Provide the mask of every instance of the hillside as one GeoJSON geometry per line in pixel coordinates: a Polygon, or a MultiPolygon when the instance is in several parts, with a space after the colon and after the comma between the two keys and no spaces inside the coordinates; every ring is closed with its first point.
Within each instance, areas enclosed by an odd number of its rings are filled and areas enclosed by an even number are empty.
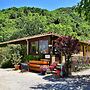
{"type": "Polygon", "coordinates": [[[1,42],[14,39],[23,37],[28,36],[29,36],[42,33],[47,32],[53,32],[57,33],[61,35],[68,35],[78,38],[80,40],[89,40],[90,38],[90,26],[89,22],[85,21],[84,17],[79,17],[78,13],[77,13],[73,7],[71,8],[67,7],[69,8],[61,8],[51,11],[50,11],[43,9],[31,7],[23,7],[19,8],[13,7],[11,8],[0,10],[0,42],[1,42]]]}

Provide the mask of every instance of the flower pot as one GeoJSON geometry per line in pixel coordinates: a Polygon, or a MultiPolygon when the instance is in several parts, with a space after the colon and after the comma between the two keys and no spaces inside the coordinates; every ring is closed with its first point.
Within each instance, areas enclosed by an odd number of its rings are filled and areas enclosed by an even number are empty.
{"type": "Polygon", "coordinates": [[[19,70],[20,65],[14,65],[15,69],[15,70],[19,70]]]}
{"type": "Polygon", "coordinates": [[[46,71],[42,71],[41,74],[44,75],[45,75],[46,71]]]}

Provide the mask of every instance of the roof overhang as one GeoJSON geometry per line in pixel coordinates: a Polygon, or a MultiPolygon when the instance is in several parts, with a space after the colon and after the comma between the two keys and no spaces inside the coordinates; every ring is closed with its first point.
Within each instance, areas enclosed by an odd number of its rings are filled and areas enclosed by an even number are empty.
{"type": "MultiPolygon", "coordinates": [[[[22,38],[8,41],[4,42],[2,42],[1,41],[0,46],[2,45],[13,44],[22,44],[25,43],[23,44],[27,43],[27,40],[31,40],[32,39],[45,37],[50,36],[59,37],[61,36],[55,33],[42,33],[44,34],[40,34],[32,36],[22,38]]],[[[81,41],[79,41],[80,43],[86,45],[90,46],[90,43],[81,41]]]]}
{"type": "Polygon", "coordinates": [[[13,40],[8,41],[4,42],[1,42],[0,45],[11,44],[20,44],[24,42],[25,43],[26,43],[28,39],[29,40],[37,38],[40,38],[48,36],[53,36],[60,37],[60,35],[53,33],[43,33],[45,34],[40,34],[32,36],[22,38],[13,40]]]}
{"type": "Polygon", "coordinates": [[[79,41],[80,43],[86,45],[90,46],[90,43],[88,42],[83,41],[79,41]]]}

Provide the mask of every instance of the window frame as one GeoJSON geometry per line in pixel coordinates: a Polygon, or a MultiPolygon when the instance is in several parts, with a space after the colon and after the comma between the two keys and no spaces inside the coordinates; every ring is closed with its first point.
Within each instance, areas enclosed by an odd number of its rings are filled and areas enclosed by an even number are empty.
{"type": "MultiPolygon", "coordinates": [[[[40,50],[39,47],[40,49],[39,45],[40,45],[39,41],[40,43],[40,40],[45,41],[46,40],[48,41],[48,46],[49,44],[49,40],[48,39],[39,39],[39,40],[35,40],[30,42],[30,54],[36,55],[41,54],[39,50],[40,50]],[[38,43],[37,46],[38,44],[37,48],[38,46],[37,52],[39,53],[36,53],[32,52],[32,44],[33,42],[37,42],[38,43]]],[[[48,49],[48,53],[41,53],[44,54],[48,54],[49,52],[49,46],[48,49]]]]}

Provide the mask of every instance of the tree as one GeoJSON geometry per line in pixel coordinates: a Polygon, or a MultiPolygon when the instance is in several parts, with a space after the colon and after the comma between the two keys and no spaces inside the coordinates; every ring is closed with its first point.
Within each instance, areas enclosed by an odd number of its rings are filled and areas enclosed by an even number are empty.
{"type": "Polygon", "coordinates": [[[22,57],[20,53],[21,51],[21,46],[19,45],[11,45],[13,44],[9,45],[5,48],[3,48],[4,50],[3,49],[1,53],[3,57],[2,60],[3,62],[10,61],[12,64],[13,65],[17,64],[21,62],[21,57],[22,57]]]}
{"type": "MultiPolygon", "coordinates": [[[[22,7],[18,8],[12,7],[13,8],[4,9],[0,11],[0,42],[6,41],[18,38],[20,38],[33,35],[42,33],[47,32],[54,32],[59,34],[62,35],[69,36],[67,35],[72,36],[78,38],[78,39],[83,41],[88,40],[90,39],[90,23],[87,21],[85,21],[85,17],[83,15],[85,14],[83,14],[84,12],[82,11],[82,17],[79,17],[79,14],[75,11],[74,7],[68,8],[61,8],[51,11],[50,11],[43,9],[31,7],[22,7]]],[[[90,18],[90,15],[88,15],[88,18],[90,18]]]]}
{"type": "Polygon", "coordinates": [[[78,11],[81,17],[82,14],[84,14],[86,20],[90,21],[90,0],[81,0],[80,4],[79,2],[77,9],[78,7],[78,11]]]}
{"type": "Polygon", "coordinates": [[[43,33],[45,32],[46,22],[47,24],[46,19],[46,17],[45,16],[41,16],[38,14],[34,14],[34,16],[31,14],[29,14],[28,17],[25,17],[17,19],[16,24],[17,31],[13,33],[11,37],[10,38],[14,39],[24,37],[33,35],[43,33]],[[19,29],[19,30],[18,31],[18,29],[19,29]]]}
{"type": "Polygon", "coordinates": [[[69,62],[71,62],[71,58],[72,54],[78,53],[80,49],[80,47],[79,40],[71,37],[72,36],[63,36],[59,37],[59,38],[55,40],[55,47],[58,53],[61,54],[62,53],[65,57],[65,61],[66,71],[65,69],[66,73],[67,77],[68,76],[70,72],[69,69],[71,67],[71,63],[69,62]]]}

